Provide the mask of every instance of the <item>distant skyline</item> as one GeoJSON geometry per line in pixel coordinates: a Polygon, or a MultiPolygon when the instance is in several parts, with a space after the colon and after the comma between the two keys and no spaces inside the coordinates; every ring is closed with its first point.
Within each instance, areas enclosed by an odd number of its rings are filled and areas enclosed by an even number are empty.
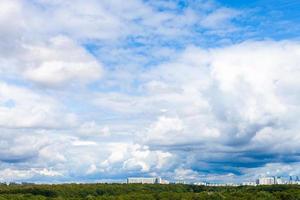
{"type": "Polygon", "coordinates": [[[129,0],[125,2],[121,0],[0,0],[0,182],[94,182],[106,180],[113,181],[125,180],[129,177],[162,177],[168,180],[241,182],[245,180],[254,180],[260,176],[300,176],[300,0],[256,0],[252,1],[236,0],[129,0]]]}

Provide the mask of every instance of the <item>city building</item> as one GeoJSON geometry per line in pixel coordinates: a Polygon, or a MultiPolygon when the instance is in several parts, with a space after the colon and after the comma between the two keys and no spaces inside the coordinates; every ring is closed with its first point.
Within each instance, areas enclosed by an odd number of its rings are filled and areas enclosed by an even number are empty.
{"type": "Polygon", "coordinates": [[[186,181],[182,180],[179,180],[175,181],[175,184],[186,184],[186,181]]]}
{"type": "Polygon", "coordinates": [[[252,181],[248,182],[244,182],[240,185],[245,186],[255,186],[258,184],[255,182],[250,182],[252,181]]]}
{"type": "Polygon", "coordinates": [[[169,181],[167,180],[162,179],[160,184],[169,184],[169,181]]]}
{"type": "Polygon", "coordinates": [[[227,186],[234,187],[241,186],[239,184],[233,183],[206,183],[206,186],[217,187],[223,187],[227,186]]]}
{"type": "Polygon", "coordinates": [[[267,185],[280,184],[284,184],[284,181],[280,178],[282,177],[262,177],[258,179],[257,180],[257,185],[267,185]]]}
{"type": "Polygon", "coordinates": [[[290,176],[289,181],[286,183],[291,184],[300,184],[300,181],[298,176],[297,175],[295,179],[294,180],[292,176],[290,176]]]}
{"type": "Polygon", "coordinates": [[[257,180],[257,185],[270,185],[277,184],[275,182],[275,178],[273,177],[262,177],[258,179],[257,180]]]}
{"type": "Polygon", "coordinates": [[[202,186],[206,186],[208,184],[205,182],[195,182],[194,185],[202,186]]]}
{"type": "Polygon", "coordinates": [[[282,181],[281,177],[275,177],[275,184],[284,184],[283,179],[282,181]]]}
{"type": "Polygon", "coordinates": [[[192,184],[200,186],[212,186],[216,187],[231,186],[251,186],[264,185],[285,184],[299,184],[300,186],[300,181],[298,176],[292,177],[291,175],[290,177],[285,179],[285,178],[273,176],[268,176],[270,177],[261,177],[256,180],[256,182],[254,181],[248,181],[237,184],[238,183],[230,183],[226,182],[222,183],[213,183],[202,181],[191,183],[192,182],[187,182],[184,180],[179,180],[172,182],[170,182],[159,177],[131,177],[127,178],[127,184],[192,184]]]}
{"type": "Polygon", "coordinates": [[[133,183],[140,184],[166,184],[166,181],[161,179],[160,177],[129,177],[131,178],[127,178],[127,183],[130,184],[135,184],[133,183]]]}

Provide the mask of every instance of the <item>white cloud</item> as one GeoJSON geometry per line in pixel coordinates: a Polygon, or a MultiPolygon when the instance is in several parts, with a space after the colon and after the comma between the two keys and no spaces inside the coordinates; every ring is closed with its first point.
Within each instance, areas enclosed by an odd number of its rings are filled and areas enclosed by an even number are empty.
{"type": "Polygon", "coordinates": [[[94,178],[114,176],[122,176],[132,170],[134,173],[139,172],[153,172],[160,168],[163,170],[170,165],[172,158],[172,154],[161,151],[150,151],[147,146],[123,142],[104,142],[96,140],[93,141],[83,140],[79,138],[62,135],[54,131],[51,136],[44,133],[32,133],[29,131],[23,131],[22,133],[2,132],[1,141],[0,156],[0,160],[2,164],[0,168],[0,174],[3,174],[1,181],[46,181],[73,180],[83,175],[96,176],[94,178]],[[141,166],[137,168],[132,168],[132,164],[141,166]]]}
{"type": "Polygon", "coordinates": [[[72,145],[77,146],[92,146],[97,145],[97,143],[92,141],[84,141],[80,140],[76,140],[72,142],[72,145]]]}
{"type": "Polygon", "coordinates": [[[90,121],[92,122],[86,122],[80,125],[78,132],[83,135],[87,135],[102,136],[107,136],[111,135],[109,126],[102,126],[98,125],[95,121],[90,121]]]}
{"type": "Polygon", "coordinates": [[[141,146],[136,144],[130,147],[130,157],[123,161],[123,169],[130,172],[131,171],[148,172],[146,173],[157,172],[157,170],[159,170],[163,171],[168,169],[169,168],[173,165],[172,160],[173,162],[174,158],[172,154],[168,152],[158,151],[153,151],[149,150],[147,146],[141,146]]]}
{"type": "MultiPolygon", "coordinates": [[[[125,26],[124,25],[117,16],[112,13],[110,9],[109,10],[104,2],[100,2],[92,0],[86,1],[85,2],[76,0],[74,1],[51,1],[37,0],[36,2],[41,6],[45,7],[44,11],[39,10],[39,8],[35,6],[35,11],[45,19],[49,19],[48,22],[49,23],[44,31],[47,34],[51,33],[64,32],[68,35],[74,38],[79,39],[113,39],[117,38],[122,34],[121,31],[125,26]]],[[[36,20],[40,24],[44,22],[36,20]]],[[[40,31],[40,27],[35,27],[38,28],[40,31]]]]}
{"type": "Polygon", "coordinates": [[[197,180],[199,178],[199,174],[197,172],[190,169],[185,169],[179,168],[175,170],[174,175],[174,179],[177,180],[185,180],[183,181],[190,180],[197,180]]]}
{"type": "Polygon", "coordinates": [[[240,13],[237,11],[232,9],[226,8],[220,8],[216,10],[215,10],[208,15],[203,18],[201,22],[201,24],[205,27],[215,29],[219,29],[230,26],[231,19],[233,19],[239,15],[240,13]]]}
{"type": "Polygon", "coordinates": [[[53,98],[49,96],[36,93],[26,88],[6,84],[0,81],[0,126],[10,128],[60,128],[74,126],[76,122],[77,118],[75,114],[69,113],[64,111],[65,107],[53,98]]]}
{"type": "Polygon", "coordinates": [[[45,169],[38,169],[40,170],[34,169],[33,170],[34,172],[40,175],[53,177],[54,176],[62,176],[62,173],[55,171],[44,168],[45,169]]]}
{"type": "MultiPolygon", "coordinates": [[[[244,166],[246,162],[256,166],[260,166],[268,162],[279,160],[283,162],[281,155],[287,156],[286,152],[292,160],[297,159],[292,152],[298,151],[297,142],[299,141],[297,116],[299,115],[299,105],[297,101],[298,95],[294,92],[299,90],[298,78],[299,52],[300,46],[297,42],[287,41],[278,42],[270,41],[248,42],[232,46],[205,50],[193,47],[189,48],[171,62],[158,66],[138,75],[139,79],[143,84],[139,87],[145,92],[141,95],[113,94],[102,94],[92,100],[102,108],[110,109],[121,116],[132,116],[137,120],[146,113],[148,117],[148,129],[140,128],[136,135],[138,139],[151,148],[168,150],[180,157],[184,167],[189,168],[203,165],[205,169],[211,170],[211,175],[216,179],[221,178],[215,173],[225,165],[224,173],[229,173],[225,177],[232,180],[236,177],[231,174],[239,172],[235,166],[244,166]],[[271,157],[262,162],[257,157],[261,156],[261,149],[271,157]],[[216,160],[221,164],[212,164],[216,160]],[[163,117],[160,110],[164,110],[163,117]]],[[[129,169],[149,171],[148,165],[143,161],[133,159],[126,161],[129,169]]]]}
{"type": "Polygon", "coordinates": [[[170,118],[163,116],[162,116],[153,124],[152,124],[147,135],[147,136],[146,140],[150,142],[167,143],[171,142],[174,140],[171,138],[176,138],[176,142],[177,141],[183,138],[181,137],[184,127],[183,122],[178,118],[170,118]]]}
{"type": "Polygon", "coordinates": [[[27,61],[25,70],[24,71],[24,77],[32,81],[46,85],[53,86],[67,84],[72,81],[76,80],[76,82],[89,82],[97,79],[101,77],[102,71],[102,67],[100,63],[82,48],[78,46],[75,42],[65,37],[56,37],[51,39],[46,45],[38,46],[25,46],[26,54],[24,60],[27,61]]]}
{"type": "Polygon", "coordinates": [[[295,42],[278,42],[267,41],[263,42],[248,42],[227,47],[205,50],[193,47],[189,48],[171,62],[164,64],[138,75],[142,83],[143,95],[130,95],[118,93],[104,94],[97,95],[92,101],[102,108],[109,109],[122,116],[130,115],[138,118],[145,113],[152,118],[148,120],[149,130],[142,130],[147,136],[142,136],[144,141],[148,139],[153,144],[190,144],[210,142],[229,145],[248,144],[255,135],[265,127],[281,125],[289,123],[290,137],[296,138],[295,130],[297,126],[294,119],[298,114],[297,96],[289,91],[298,91],[298,84],[297,80],[299,60],[299,44],[295,42]],[[161,110],[167,111],[163,114],[169,119],[178,119],[173,122],[166,121],[160,123],[161,110]],[[172,127],[183,124],[182,128],[173,131],[172,127]],[[158,118],[156,122],[152,120],[158,118]]]}
{"type": "Polygon", "coordinates": [[[48,138],[42,135],[38,135],[41,137],[37,137],[30,134],[17,134],[13,132],[8,132],[4,130],[6,129],[1,129],[2,134],[1,135],[0,159],[1,162],[14,162],[16,163],[21,162],[25,162],[29,159],[31,159],[37,156],[39,151],[45,146],[48,144],[48,138]]]}
{"type": "Polygon", "coordinates": [[[36,177],[41,176],[50,177],[61,176],[63,175],[59,172],[43,168],[44,169],[37,169],[33,168],[29,170],[23,170],[7,168],[5,169],[0,171],[1,179],[0,179],[2,182],[19,181],[20,181],[36,177]]]}

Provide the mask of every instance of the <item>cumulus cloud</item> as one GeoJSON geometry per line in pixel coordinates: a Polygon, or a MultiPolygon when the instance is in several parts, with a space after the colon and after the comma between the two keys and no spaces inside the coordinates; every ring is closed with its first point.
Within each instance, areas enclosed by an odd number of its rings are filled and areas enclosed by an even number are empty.
{"type": "Polygon", "coordinates": [[[65,135],[55,131],[50,134],[44,133],[33,133],[28,130],[24,130],[16,133],[11,130],[2,129],[0,155],[1,168],[0,166],[1,181],[26,181],[51,182],[72,181],[76,180],[80,181],[84,181],[86,176],[90,180],[100,180],[104,178],[108,179],[113,178],[120,179],[135,173],[157,173],[158,170],[164,171],[170,168],[173,164],[173,155],[167,151],[157,150],[152,151],[148,147],[137,144],[125,142],[119,142],[101,141],[101,139],[87,140],[72,136],[65,135]]]}
{"type": "Polygon", "coordinates": [[[92,122],[86,122],[80,125],[80,127],[78,131],[80,134],[85,135],[108,136],[112,133],[110,133],[110,128],[107,126],[102,126],[98,125],[95,121],[90,121],[92,122]]]}
{"type": "Polygon", "coordinates": [[[45,146],[48,142],[46,137],[42,137],[38,138],[30,135],[19,135],[14,133],[8,132],[3,129],[2,130],[1,141],[0,156],[0,160],[3,162],[8,162],[6,163],[13,162],[11,163],[25,162],[28,160],[33,158],[38,155],[39,150],[45,146]]]}
{"type": "Polygon", "coordinates": [[[63,175],[59,172],[58,172],[44,168],[41,169],[37,168],[33,168],[29,170],[27,168],[26,170],[16,169],[7,168],[5,169],[0,171],[1,177],[0,181],[4,182],[4,181],[8,182],[13,181],[19,181],[37,178],[40,177],[58,177],[63,175]]]}
{"type": "Polygon", "coordinates": [[[80,47],[73,41],[68,38],[60,36],[60,37],[51,38],[49,42],[44,45],[40,46],[25,46],[26,54],[24,59],[28,63],[23,73],[26,78],[32,81],[42,84],[52,86],[67,84],[72,81],[76,80],[76,82],[88,82],[100,78],[102,72],[102,67],[100,63],[82,48],[80,47]]]}
{"type": "Polygon", "coordinates": [[[100,61],[90,54],[86,49],[82,47],[80,43],[73,38],[66,35],[62,30],[51,31],[46,28],[51,26],[51,22],[55,16],[50,16],[38,9],[35,5],[27,2],[15,0],[13,1],[1,1],[3,11],[0,17],[0,22],[4,28],[0,30],[0,34],[2,37],[0,49],[1,53],[0,64],[1,77],[19,79],[22,77],[29,81],[46,86],[60,86],[76,84],[84,84],[98,79],[102,76],[103,67],[100,61]],[[11,20],[11,24],[6,22],[11,20]],[[47,26],[44,25],[47,20],[47,26]],[[50,31],[44,33],[42,31],[50,31]]]}
{"type": "Polygon", "coordinates": [[[76,115],[72,113],[64,112],[65,109],[63,105],[53,98],[49,96],[36,93],[26,88],[7,84],[0,81],[0,127],[7,128],[57,128],[70,127],[75,125],[77,119],[76,115]]]}
{"type": "Polygon", "coordinates": [[[179,137],[178,133],[180,134],[183,130],[183,124],[181,120],[177,118],[168,118],[164,116],[161,116],[156,123],[152,125],[148,134],[151,139],[156,139],[154,140],[160,141],[166,137],[179,137]]]}
{"type": "Polygon", "coordinates": [[[140,117],[145,112],[151,116],[157,116],[157,121],[149,120],[148,128],[140,139],[154,149],[167,149],[181,157],[185,167],[216,173],[232,173],[237,174],[242,173],[236,166],[242,167],[247,166],[262,166],[268,163],[280,160],[282,163],[296,161],[298,157],[293,155],[292,150],[297,151],[296,143],[299,139],[297,132],[298,127],[297,123],[298,107],[297,101],[298,95],[294,92],[299,90],[297,81],[299,60],[299,46],[298,42],[284,41],[280,42],[267,41],[263,42],[248,42],[227,47],[205,50],[193,47],[189,48],[175,59],[176,61],[161,65],[148,71],[140,76],[147,92],[143,95],[132,96],[118,94],[118,101],[108,96],[103,104],[103,99],[94,99],[98,106],[113,110],[119,113],[140,117]],[[283,154],[286,159],[281,159],[283,154]],[[284,141],[278,142],[284,137],[284,141]],[[261,160],[262,156],[266,160],[261,160]]]}

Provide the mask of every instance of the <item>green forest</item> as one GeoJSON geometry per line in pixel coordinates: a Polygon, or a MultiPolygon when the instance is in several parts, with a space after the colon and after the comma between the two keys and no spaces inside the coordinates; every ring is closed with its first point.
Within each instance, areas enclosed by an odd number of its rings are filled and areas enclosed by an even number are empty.
{"type": "Polygon", "coordinates": [[[81,199],[92,200],[207,200],[205,199],[212,200],[264,200],[300,200],[300,186],[296,185],[284,185],[262,186],[218,187],[211,187],[191,185],[182,185],[178,184],[174,185],[164,185],[120,184],[69,184],[47,185],[3,185],[0,186],[0,200],[61,200],[65,199],[70,200],[77,200],[81,199]]]}

